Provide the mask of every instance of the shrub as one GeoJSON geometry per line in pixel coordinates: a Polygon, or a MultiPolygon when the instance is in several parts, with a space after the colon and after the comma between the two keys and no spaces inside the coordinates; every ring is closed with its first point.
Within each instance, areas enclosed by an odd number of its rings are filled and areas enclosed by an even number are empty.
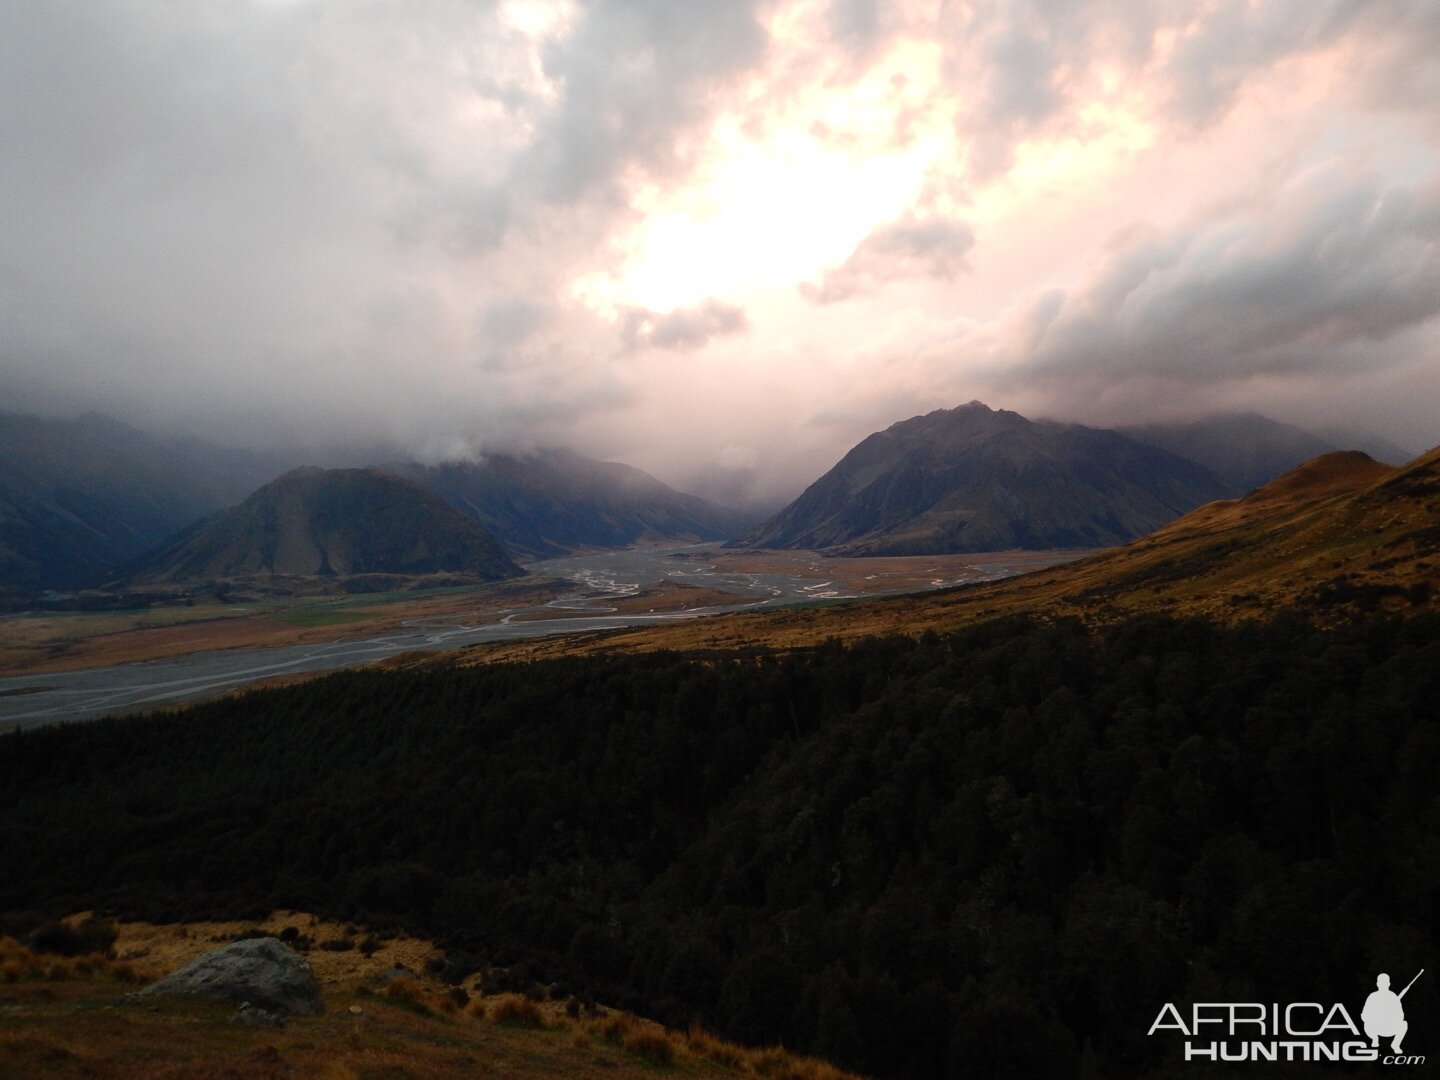
{"type": "Polygon", "coordinates": [[[523,1027],[540,1028],[545,1026],[544,1015],[537,1004],[524,996],[516,994],[503,994],[494,999],[490,1004],[486,1013],[487,1018],[494,1023],[523,1027]]]}
{"type": "Polygon", "coordinates": [[[633,1031],[623,1037],[621,1044],[626,1050],[652,1064],[664,1066],[673,1064],[675,1057],[675,1048],[669,1036],[661,1031],[640,1029],[633,1031]]]}
{"type": "Polygon", "coordinates": [[[92,916],[76,925],[58,921],[44,924],[30,934],[27,942],[33,951],[69,957],[91,954],[108,955],[118,937],[118,930],[112,921],[92,916]]]}

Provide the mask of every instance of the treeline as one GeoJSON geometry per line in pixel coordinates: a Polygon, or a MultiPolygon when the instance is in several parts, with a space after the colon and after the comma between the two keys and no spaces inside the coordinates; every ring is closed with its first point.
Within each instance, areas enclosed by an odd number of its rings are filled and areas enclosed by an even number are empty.
{"type": "MultiPolygon", "coordinates": [[[[1440,925],[1440,620],[1428,617],[1321,631],[1289,621],[1233,629],[1147,617],[1095,635],[1077,626],[1004,621],[955,633],[724,660],[667,654],[416,672],[352,672],[160,716],[42,729],[0,738],[0,909],[14,928],[91,906],[155,920],[248,916],[287,906],[435,936],[448,948],[454,977],[485,967],[611,1001],[677,1024],[694,1018],[736,1039],[784,1044],[878,1076],[1128,1076],[1164,1071],[1179,1049],[1145,1033],[1164,1001],[1345,1001],[1355,1016],[1377,973],[1422,966],[1440,925]]],[[[1420,980],[1406,1008],[1435,1015],[1435,982],[1420,980]]]]}

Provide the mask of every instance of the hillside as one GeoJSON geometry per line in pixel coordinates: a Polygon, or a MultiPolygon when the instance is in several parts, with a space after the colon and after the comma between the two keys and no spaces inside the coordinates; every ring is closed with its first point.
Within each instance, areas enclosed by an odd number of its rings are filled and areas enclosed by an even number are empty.
{"type": "MultiPolygon", "coordinates": [[[[128,920],[247,919],[278,908],[303,908],[357,926],[402,928],[443,947],[447,983],[612,1003],[682,1029],[692,1022],[749,1045],[784,1045],[881,1078],[1173,1076],[1174,1043],[1144,1035],[1159,1002],[1198,1000],[1347,1000],[1366,992],[1356,973],[1390,969],[1435,952],[1439,748],[1430,719],[1440,679],[1440,619],[1424,615],[1321,629],[1293,619],[1240,627],[1145,616],[1092,630],[1073,621],[994,620],[955,632],[729,657],[662,653],[482,667],[350,672],[163,715],[42,728],[0,738],[0,925],[24,934],[38,921],[101,906],[128,920]]],[[[1440,1006],[1434,980],[1422,980],[1405,1004],[1427,1014],[1440,1006]]],[[[286,1046],[336,1030],[296,1020],[286,1046]]],[[[123,1025],[128,1012],[77,1014],[80,1024],[123,1025]]],[[[42,1007],[53,1025],[78,1018],[42,1007]]],[[[0,1039],[18,1022],[0,1011],[0,1039]]]]}
{"type": "Polygon", "coordinates": [[[1440,452],[1434,451],[1401,468],[1384,465],[1355,450],[1323,455],[1238,500],[1212,503],[1132,545],[1070,566],[1067,573],[1048,573],[1042,580],[1013,582],[1016,596],[1060,586],[1066,607],[1085,608],[1097,614],[1157,609],[1230,621],[1290,608],[1326,621],[1363,611],[1417,609],[1433,603],[1440,580],[1440,452]]]}
{"type": "Polygon", "coordinates": [[[129,583],[156,583],[270,575],[339,576],[369,573],[428,574],[449,571],[494,580],[523,574],[485,530],[429,492],[383,469],[322,470],[304,467],[272,481],[238,505],[197,523],[122,572],[129,583]]]}
{"type": "Polygon", "coordinates": [[[976,403],[912,418],[866,438],[784,510],[742,538],[745,545],[762,548],[805,548],[846,555],[894,555],[1020,549],[1105,547],[1148,533],[1208,500],[1235,493],[1234,489],[1197,464],[1114,432],[1049,422],[1033,422],[1020,415],[976,403]]]}
{"type": "Polygon", "coordinates": [[[453,462],[430,466],[408,464],[393,466],[396,472],[440,495],[448,504],[487,527],[514,557],[547,558],[588,550],[621,547],[648,542],[691,542],[734,538],[749,522],[741,513],[674,490],[643,471],[620,463],[600,461],[567,450],[549,449],[520,455],[490,454],[474,462],[453,462]]]}

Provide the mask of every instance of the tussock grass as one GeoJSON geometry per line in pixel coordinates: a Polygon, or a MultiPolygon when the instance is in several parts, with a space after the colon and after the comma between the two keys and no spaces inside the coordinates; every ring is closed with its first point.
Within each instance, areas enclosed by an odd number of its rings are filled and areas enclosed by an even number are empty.
{"type": "Polygon", "coordinates": [[[122,1076],[136,1080],[172,1080],[177,1076],[225,1075],[237,1080],[271,1080],[278,1075],[311,1076],[332,1080],[404,1075],[418,1080],[476,1073],[478,1062],[503,1060],[516,1080],[555,1076],[604,1077],[608,1080],[641,1080],[661,1072],[678,1077],[771,1077],[777,1080],[851,1080],[848,1073],[778,1048],[759,1050],[738,1046],[695,1027],[683,1033],[625,1013],[609,1012],[598,1018],[568,1017],[558,1003],[544,1004],[515,993],[465,999],[461,993],[421,978],[397,978],[378,991],[326,988],[328,1011],[319,1017],[294,1018],[281,1030],[250,1030],[223,1023],[229,1008],[202,1001],[166,1001],[142,1010],[115,1005],[123,991],[116,983],[142,983],[158,975],[102,955],[67,957],[43,954],[12,938],[0,938],[0,979],[25,1006],[0,1029],[0,1076],[122,1076]]]}
{"type": "Polygon", "coordinates": [[[519,994],[502,994],[490,999],[483,1006],[485,1018],[493,1023],[519,1027],[542,1028],[548,1026],[543,1012],[535,1002],[519,994]]]}
{"type": "Polygon", "coordinates": [[[12,984],[28,980],[72,981],[101,976],[106,976],[122,983],[137,984],[148,981],[155,976],[128,961],[119,961],[99,953],[94,953],[77,956],[60,956],[39,952],[10,937],[0,937],[0,983],[12,984]]]}

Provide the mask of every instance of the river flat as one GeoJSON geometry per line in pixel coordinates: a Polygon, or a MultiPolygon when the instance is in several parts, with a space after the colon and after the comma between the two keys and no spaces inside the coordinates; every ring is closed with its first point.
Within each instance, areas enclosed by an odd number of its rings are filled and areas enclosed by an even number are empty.
{"type": "Polygon", "coordinates": [[[473,644],[675,622],[734,612],[930,590],[1001,578],[1075,557],[1077,553],[1024,553],[853,560],[828,559],[808,552],[731,552],[714,544],[626,549],[540,561],[526,567],[532,574],[570,584],[546,602],[499,610],[479,592],[473,613],[448,602],[442,617],[414,617],[373,636],[272,647],[215,649],[136,662],[0,678],[0,731],[155,708],[205,698],[263,681],[368,664],[409,652],[437,652],[473,644]],[[663,597],[665,602],[646,608],[650,597],[663,597]],[[687,607],[687,596],[703,602],[687,607]]]}

